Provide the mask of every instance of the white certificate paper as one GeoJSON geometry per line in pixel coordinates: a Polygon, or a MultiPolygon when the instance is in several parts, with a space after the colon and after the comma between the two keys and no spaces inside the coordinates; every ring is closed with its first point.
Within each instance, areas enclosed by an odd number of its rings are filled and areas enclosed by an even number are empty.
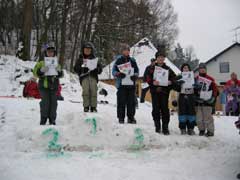
{"type": "Polygon", "coordinates": [[[94,58],[96,59],[87,59],[86,61],[86,65],[90,71],[91,71],[97,68],[98,60],[98,58],[94,58]]]}
{"type": "Polygon", "coordinates": [[[126,74],[127,75],[131,73],[132,69],[131,63],[129,62],[127,63],[125,63],[117,66],[120,72],[126,74]]]}
{"type": "Polygon", "coordinates": [[[184,89],[188,89],[193,88],[194,80],[194,75],[193,71],[189,71],[191,72],[182,72],[182,80],[184,80],[184,84],[183,82],[182,87],[184,89]]]}
{"type": "Polygon", "coordinates": [[[126,74],[126,77],[122,79],[122,85],[134,85],[134,83],[131,79],[130,77],[134,75],[134,68],[131,68],[128,72],[128,74],[126,74]]]}
{"type": "Polygon", "coordinates": [[[57,57],[45,57],[44,59],[45,67],[46,65],[49,69],[46,73],[45,71],[45,76],[54,76],[58,75],[58,73],[56,69],[58,65],[58,61],[57,57]]]}
{"type": "Polygon", "coordinates": [[[155,67],[153,79],[159,82],[159,86],[168,86],[168,81],[169,71],[160,67],[156,66],[155,67]]]}
{"type": "Polygon", "coordinates": [[[202,85],[202,87],[200,93],[200,99],[207,100],[209,100],[212,96],[213,92],[211,91],[213,90],[209,91],[210,84],[211,86],[212,81],[206,78],[199,76],[198,79],[198,83],[202,85]]]}

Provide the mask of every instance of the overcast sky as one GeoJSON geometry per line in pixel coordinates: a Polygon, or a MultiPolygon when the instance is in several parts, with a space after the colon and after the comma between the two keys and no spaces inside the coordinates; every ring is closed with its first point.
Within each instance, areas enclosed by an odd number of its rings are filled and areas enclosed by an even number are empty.
{"type": "MultiPolygon", "coordinates": [[[[203,63],[209,59],[214,56],[221,51],[229,46],[233,43],[233,37],[234,33],[230,31],[235,27],[240,26],[240,0],[172,0],[172,2],[176,12],[178,13],[178,24],[180,32],[179,34],[178,41],[185,47],[192,44],[198,57],[203,63]]],[[[240,39],[240,33],[239,35],[239,41],[240,39]]]]}

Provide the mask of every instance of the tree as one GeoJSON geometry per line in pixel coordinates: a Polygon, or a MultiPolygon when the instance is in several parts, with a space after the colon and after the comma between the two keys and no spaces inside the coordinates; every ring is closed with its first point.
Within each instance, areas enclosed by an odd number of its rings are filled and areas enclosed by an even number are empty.
{"type": "Polygon", "coordinates": [[[23,17],[24,15],[23,24],[22,32],[23,40],[23,60],[29,60],[30,58],[30,54],[31,38],[32,26],[33,8],[33,4],[32,0],[24,0],[24,4],[23,13],[24,11],[23,17]]]}
{"type": "Polygon", "coordinates": [[[197,67],[199,63],[199,59],[197,58],[195,53],[194,50],[193,46],[188,46],[188,47],[184,49],[180,44],[179,42],[174,49],[174,50],[169,53],[168,58],[179,68],[181,67],[183,63],[188,63],[192,69],[193,70],[197,67]]]}

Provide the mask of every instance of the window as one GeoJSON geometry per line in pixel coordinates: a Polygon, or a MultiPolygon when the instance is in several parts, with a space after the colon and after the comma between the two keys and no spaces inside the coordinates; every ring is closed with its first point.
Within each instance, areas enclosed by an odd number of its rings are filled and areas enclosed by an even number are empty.
{"type": "Polygon", "coordinates": [[[222,62],[218,65],[220,65],[220,73],[229,73],[229,71],[230,73],[229,62],[222,62]]]}

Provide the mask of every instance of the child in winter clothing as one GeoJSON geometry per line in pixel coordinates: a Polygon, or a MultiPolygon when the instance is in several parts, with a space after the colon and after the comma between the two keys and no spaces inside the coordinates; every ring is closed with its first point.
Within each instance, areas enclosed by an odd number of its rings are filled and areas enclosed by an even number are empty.
{"type": "MultiPolygon", "coordinates": [[[[194,135],[194,127],[196,123],[195,101],[194,90],[194,88],[184,88],[183,84],[185,83],[184,81],[180,79],[180,80],[176,82],[178,92],[181,92],[179,93],[178,102],[178,107],[179,123],[179,127],[181,131],[182,136],[183,135],[188,133],[190,135],[194,135]],[[187,128],[187,132],[186,130],[187,128]]],[[[181,67],[181,71],[184,72],[190,72],[191,70],[191,69],[189,64],[183,64],[181,67]]]]}
{"type": "Polygon", "coordinates": [[[225,87],[224,93],[225,92],[227,97],[226,110],[226,115],[237,116],[239,115],[239,104],[240,90],[240,86],[237,85],[235,81],[232,81],[232,84],[225,87]]]}
{"type": "MultiPolygon", "coordinates": [[[[59,64],[56,68],[57,75],[45,75],[49,70],[49,66],[45,66],[45,62],[44,60],[40,60],[35,66],[33,72],[35,76],[39,78],[38,86],[41,98],[40,107],[41,116],[40,125],[44,125],[47,123],[47,119],[49,119],[49,124],[52,125],[56,125],[57,107],[57,93],[59,85],[59,78],[63,77],[63,72],[61,67],[59,64]]],[[[52,46],[48,46],[50,47],[47,47],[44,53],[46,58],[47,57],[55,57],[56,55],[56,51],[54,47],[52,46]]]]}
{"type": "Polygon", "coordinates": [[[197,87],[195,92],[196,96],[197,116],[197,125],[199,130],[199,134],[200,136],[204,136],[204,135],[208,137],[210,136],[214,136],[214,120],[212,114],[212,109],[215,104],[215,99],[217,96],[217,88],[215,82],[215,81],[211,76],[207,75],[206,69],[206,65],[204,63],[200,63],[199,66],[199,74],[196,78],[196,81],[197,87]],[[204,132],[207,130],[207,133],[204,132]]]}
{"type": "Polygon", "coordinates": [[[127,106],[127,111],[128,123],[132,124],[136,124],[136,121],[134,117],[135,115],[136,107],[136,101],[135,103],[136,97],[136,92],[135,94],[136,88],[136,82],[139,74],[139,70],[135,59],[129,56],[130,52],[130,47],[126,44],[122,44],[121,51],[122,55],[117,58],[114,65],[113,64],[112,74],[115,78],[116,80],[117,94],[117,116],[120,124],[124,124],[125,114],[125,110],[127,106]],[[120,66],[123,66],[127,64],[131,69],[131,73],[129,74],[122,72],[124,71],[120,69],[120,66]],[[124,83],[126,79],[130,83],[124,83]]]}
{"type": "Polygon", "coordinates": [[[152,99],[152,116],[154,121],[155,127],[155,132],[157,133],[161,133],[161,128],[164,135],[170,135],[168,127],[170,119],[170,114],[169,110],[168,105],[169,94],[172,87],[172,85],[176,76],[175,74],[164,62],[166,55],[165,50],[160,50],[162,51],[158,51],[155,55],[156,61],[155,65],[150,67],[146,73],[146,80],[150,87],[150,91],[152,99]],[[168,83],[165,87],[160,85],[161,82],[157,81],[154,77],[154,73],[156,68],[158,68],[160,67],[164,70],[168,70],[168,83]],[[161,125],[160,118],[162,118],[162,128],[161,125]]]}
{"type": "Polygon", "coordinates": [[[95,55],[95,49],[93,44],[89,42],[86,43],[82,45],[82,51],[74,67],[74,71],[79,75],[80,83],[82,87],[82,92],[83,102],[84,112],[89,112],[89,110],[92,112],[97,112],[97,91],[98,75],[101,74],[102,70],[102,66],[100,62],[98,60],[96,69],[90,70],[87,66],[87,61],[95,60],[97,59],[95,55]]]}

